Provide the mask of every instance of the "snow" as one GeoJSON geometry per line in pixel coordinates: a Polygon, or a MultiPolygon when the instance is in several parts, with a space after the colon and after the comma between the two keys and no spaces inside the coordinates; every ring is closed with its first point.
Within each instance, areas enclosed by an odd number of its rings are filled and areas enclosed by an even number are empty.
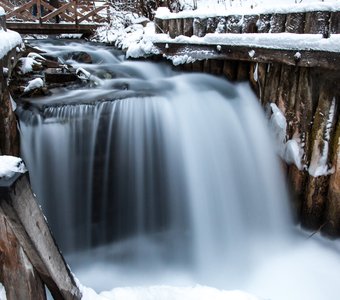
{"type": "MultiPolygon", "coordinates": [[[[0,300],[7,300],[5,287],[4,287],[2,283],[0,281],[0,300]]],[[[1,12],[1,11],[0,9],[0,14],[1,12]]],[[[1,6],[0,8],[1,9],[1,6]]]]}
{"type": "Polygon", "coordinates": [[[198,285],[191,287],[178,287],[162,285],[158,286],[136,287],[128,287],[116,288],[110,291],[98,294],[90,288],[80,287],[83,294],[82,300],[206,300],[210,299],[219,300],[259,300],[259,298],[244,292],[235,290],[236,291],[227,291],[205,286],[198,285]]]}
{"type": "Polygon", "coordinates": [[[76,74],[78,77],[79,78],[83,80],[87,80],[91,77],[91,73],[90,73],[83,68],[79,68],[76,70],[76,74]]]}
{"type": "Polygon", "coordinates": [[[258,74],[258,63],[256,63],[255,69],[253,75],[254,80],[257,82],[258,82],[259,75],[258,74]]]}
{"type": "Polygon", "coordinates": [[[298,50],[313,50],[335,52],[340,53],[340,34],[334,34],[329,37],[331,38],[325,38],[320,34],[303,34],[303,39],[300,34],[288,33],[250,33],[244,34],[226,33],[222,34],[214,33],[210,33],[202,37],[191,36],[193,37],[180,36],[172,39],[166,34],[149,35],[148,37],[144,37],[154,43],[182,43],[186,44],[221,45],[241,46],[252,47],[261,47],[269,49],[298,50]]]}
{"type": "Polygon", "coordinates": [[[34,59],[36,58],[30,57],[19,58],[19,62],[21,62],[20,71],[18,71],[22,74],[24,74],[29,73],[33,71],[33,66],[36,65],[40,65],[42,64],[34,59]]]}
{"type": "Polygon", "coordinates": [[[256,50],[250,50],[248,53],[251,58],[253,58],[254,57],[256,52],[254,51],[256,50]]]}
{"type": "Polygon", "coordinates": [[[6,54],[17,46],[22,44],[22,40],[20,34],[16,32],[10,30],[4,31],[4,30],[0,28],[0,42],[1,40],[0,47],[0,59],[4,57],[6,54]]]}
{"type": "Polygon", "coordinates": [[[272,114],[270,118],[269,125],[272,131],[276,143],[277,151],[280,157],[288,164],[294,164],[299,170],[303,169],[302,159],[304,152],[298,135],[294,135],[292,139],[286,141],[287,127],[287,122],[283,112],[279,109],[275,103],[271,103],[270,105],[272,112],[272,114]]]}
{"type": "MultiPolygon", "coordinates": [[[[159,8],[156,12],[156,18],[164,19],[183,18],[203,18],[234,15],[255,15],[273,13],[291,13],[296,12],[319,11],[336,11],[340,10],[340,1],[334,1],[320,2],[314,1],[303,1],[303,3],[297,3],[286,1],[275,1],[275,5],[272,1],[266,0],[268,1],[257,1],[256,6],[253,3],[253,8],[251,8],[251,4],[246,5],[247,1],[242,1],[246,4],[242,6],[219,6],[215,4],[210,4],[206,2],[206,5],[203,5],[196,10],[186,10],[176,13],[172,13],[166,8],[159,8]]],[[[213,3],[217,1],[210,1],[213,3]]]]}
{"type": "Polygon", "coordinates": [[[34,52],[31,52],[26,56],[32,58],[35,60],[38,60],[36,59],[44,61],[47,60],[39,54],[34,52]]]}
{"type": "Polygon", "coordinates": [[[26,93],[35,89],[38,89],[44,86],[44,83],[42,79],[40,78],[36,78],[28,82],[28,85],[25,87],[24,92],[26,93]]]}
{"type": "Polygon", "coordinates": [[[1,16],[5,15],[5,11],[0,5],[0,16],[1,16]]]}
{"type": "MultiPolygon", "coordinates": [[[[12,156],[3,155],[1,156],[0,157],[0,178],[10,178],[16,173],[24,173],[27,171],[25,166],[24,163],[21,158],[12,156]]],[[[0,286],[0,296],[1,294],[1,284],[0,286]]]]}

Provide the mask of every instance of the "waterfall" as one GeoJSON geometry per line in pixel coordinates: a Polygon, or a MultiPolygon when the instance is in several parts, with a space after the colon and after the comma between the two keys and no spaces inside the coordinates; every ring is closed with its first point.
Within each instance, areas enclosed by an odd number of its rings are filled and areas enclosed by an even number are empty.
{"type": "MultiPolygon", "coordinates": [[[[109,288],[108,284],[145,284],[171,277],[171,284],[184,284],[192,281],[225,288],[247,288],[251,291],[262,291],[253,283],[261,280],[253,274],[259,270],[268,275],[266,268],[270,257],[279,258],[275,255],[301,240],[293,227],[288,194],[261,107],[247,84],[231,84],[222,79],[202,74],[178,74],[165,65],[142,62],[124,62],[121,57],[102,49],[105,56],[84,67],[96,78],[96,85],[86,85],[76,90],[69,89],[55,90],[49,98],[32,100],[29,107],[18,107],[23,155],[29,170],[32,185],[59,245],[74,266],[85,273],[83,278],[96,277],[83,266],[90,261],[103,271],[96,289],[109,288]]],[[[46,44],[44,48],[67,59],[75,47],[86,48],[83,44],[64,47],[46,44]]]]}

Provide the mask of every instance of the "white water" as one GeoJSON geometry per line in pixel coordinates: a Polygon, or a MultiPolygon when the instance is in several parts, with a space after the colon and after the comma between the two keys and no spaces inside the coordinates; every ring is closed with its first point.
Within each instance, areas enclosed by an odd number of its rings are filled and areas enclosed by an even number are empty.
{"type": "Polygon", "coordinates": [[[71,51],[84,51],[94,54],[95,61],[93,65],[77,64],[93,74],[94,81],[80,89],[57,91],[47,99],[38,99],[31,110],[19,109],[23,154],[30,173],[33,186],[58,242],[64,251],[73,271],[82,283],[99,291],[121,286],[144,286],[159,285],[190,286],[198,283],[224,289],[241,289],[255,294],[265,299],[294,300],[336,300],[340,298],[340,259],[337,243],[323,240],[315,236],[310,239],[293,226],[287,193],[267,130],[267,122],[254,96],[247,85],[232,85],[226,81],[202,74],[178,75],[165,66],[142,62],[124,62],[105,49],[86,45],[74,44],[65,47],[42,44],[41,47],[68,58],[71,51]]]}

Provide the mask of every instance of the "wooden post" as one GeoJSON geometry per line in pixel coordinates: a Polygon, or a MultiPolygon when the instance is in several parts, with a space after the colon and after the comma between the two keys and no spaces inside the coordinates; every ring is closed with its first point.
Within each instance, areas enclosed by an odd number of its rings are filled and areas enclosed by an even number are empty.
{"type": "Polygon", "coordinates": [[[270,21],[270,32],[273,33],[280,33],[285,31],[286,15],[287,14],[273,14],[270,21]]]}
{"type": "MultiPolygon", "coordinates": [[[[330,180],[328,194],[328,201],[326,209],[326,214],[327,222],[324,229],[329,235],[336,236],[340,236],[340,119],[339,117],[337,124],[333,142],[332,153],[332,160],[334,171],[334,173],[330,176],[330,180]]],[[[338,102],[340,99],[337,99],[338,102]]]]}
{"type": "Polygon", "coordinates": [[[256,24],[258,20],[258,15],[247,15],[243,16],[244,20],[243,19],[242,29],[242,33],[255,33],[257,32],[257,28],[256,24]]]}
{"type": "Polygon", "coordinates": [[[261,14],[258,21],[257,22],[257,27],[258,33],[268,33],[270,30],[271,14],[261,14]]]}
{"type": "Polygon", "coordinates": [[[45,290],[44,286],[37,272],[31,264],[8,223],[3,212],[0,207],[0,281],[5,287],[7,299],[46,300],[45,290]]]}
{"type": "Polygon", "coordinates": [[[340,13],[339,11],[337,12],[333,12],[331,13],[330,22],[330,33],[333,34],[339,34],[340,32],[340,13]]]}
{"type": "Polygon", "coordinates": [[[42,24],[42,19],[41,21],[42,13],[41,8],[42,8],[40,0],[36,0],[37,10],[37,17],[39,21],[39,24],[42,24]]]}
{"type": "Polygon", "coordinates": [[[57,247],[42,213],[31,191],[27,175],[22,175],[14,182],[9,182],[0,188],[0,207],[3,213],[6,217],[6,220],[14,233],[25,253],[42,280],[48,287],[54,299],[76,300],[81,299],[81,294],[77,286],[71,273],[57,247]]]}
{"type": "Polygon", "coordinates": [[[78,0],[74,0],[74,12],[75,24],[78,25],[78,0]]]}
{"type": "Polygon", "coordinates": [[[303,33],[304,31],[305,17],[305,13],[289,13],[291,14],[287,14],[285,29],[286,32],[293,33],[303,33]]]}
{"type": "Polygon", "coordinates": [[[15,64],[16,60],[12,61],[11,58],[17,56],[16,50],[12,49],[4,58],[0,59],[0,154],[5,155],[19,155],[19,137],[17,127],[16,117],[13,110],[11,101],[11,97],[9,93],[7,85],[7,81],[3,73],[3,67],[9,68],[10,73],[15,64]]]}

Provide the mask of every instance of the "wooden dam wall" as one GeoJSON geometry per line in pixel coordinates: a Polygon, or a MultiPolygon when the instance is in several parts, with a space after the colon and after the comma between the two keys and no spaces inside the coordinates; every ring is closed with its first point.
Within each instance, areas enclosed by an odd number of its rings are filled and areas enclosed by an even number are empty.
{"type": "MultiPolygon", "coordinates": [[[[275,103],[287,119],[286,147],[290,146],[290,141],[296,141],[295,145],[299,145],[301,156],[299,162],[291,162],[285,165],[285,170],[295,196],[293,205],[297,218],[303,226],[314,231],[320,231],[331,236],[340,237],[340,92],[339,53],[322,53],[315,54],[301,66],[298,60],[294,63],[294,56],[291,60],[286,53],[276,52],[278,58],[266,60],[265,54],[255,62],[252,57],[237,59],[238,54],[228,50],[231,59],[227,59],[228,53],[223,56],[217,54],[215,59],[196,61],[190,64],[181,65],[180,69],[192,72],[203,72],[219,75],[223,75],[231,81],[249,81],[265,110],[270,112],[270,104],[275,103]],[[317,62],[324,59],[328,62],[321,65],[317,62]]],[[[209,18],[156,18],[156,29],[158,33],[169,33],[170,37],[195,35],[202,38],[208,33],[278,33],[285,32],[302,34],[322,34],[324,38],[340,33],[340,11],[312,11],[287,14],[239,15],[220,16],[209,18]]],[[[175,55],[180,46],[169,43],[159,47],[164,56],[175,55]]],[[[185,45],[190,49],[193,45],[185,45]]],[[[252,48],[242,50],[247,51],[252,48]]]]}

